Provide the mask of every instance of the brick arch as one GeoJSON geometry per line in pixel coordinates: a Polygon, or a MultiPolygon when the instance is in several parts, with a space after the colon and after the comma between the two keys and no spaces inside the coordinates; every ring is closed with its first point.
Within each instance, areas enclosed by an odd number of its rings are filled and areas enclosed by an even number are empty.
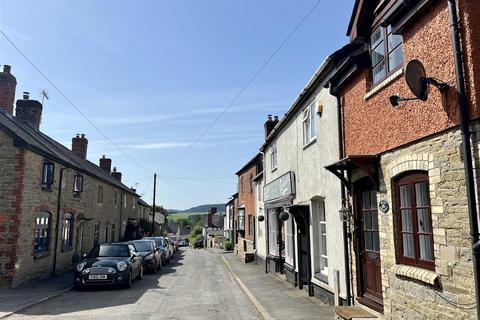
{"type": "Polygon", "coordinates": [[[400,175],[406,172],[411,171],[424,171],[429,172],[429,164],[432,157],[428,154],[413,154],[411,155],[407,155],[399,157],[395,161],[388,165],[386,169],[388,176],[393,179],[395,179],[400,175]]]}

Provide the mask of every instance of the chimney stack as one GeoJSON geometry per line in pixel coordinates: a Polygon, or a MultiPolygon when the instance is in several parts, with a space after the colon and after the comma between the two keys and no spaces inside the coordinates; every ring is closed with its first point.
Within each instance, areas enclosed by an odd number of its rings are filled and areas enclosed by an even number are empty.
{"type": "Polygon", "coordinates": [[[38,130],[40,125],[42,113],[43,106],[39,101],[35,100],[29,100],[29,92],[23,92],[23,99],[17,100],[15,114],[16,112],[16,118],[23,122],[28,124],[38,130]]]}
{"type": "Polygon", "coordinates": [[[101,159],[100,157],[99,163],[99,167],[103,170],[108,174],[110,174],[111,170],[111,167],[112,161],[110,158],[106,158],[104,154],[101,159]]]}
{"type": "Polygon", "coordinates": [[[116,179],[120,182],[121,182],[122,178],[122,174],[121,172],[117,172],[116,166],[115,168],[114,166],[112,173],[111,171],[111,176],[116,179]]]}
{"type": "Polygon", "coordinates": [[[267,118],[267,120],[264,125],[265,133],[265,140],[266,140],[275,126],[278,122],[278,116],[275,116],[275,120],[272,119],[272,115],[269,114],[267,118]]]}
{"type": "Polygon", "coordinates": [[[10,72],[12,68],[8,65],[4,65],[3,72],[0,72],[0,109],[12,115],[13,115],[13,111],[15,95],[16,85],[17,84],[16,79],[10,72]]]}
{"type": "Polygon", "coordinates": [[[88,143],[88,139],[85,138],[85,134],[76,134],[76,137],[72,138],[72,151],[76,154],[85,159],[86,159],[88,143]]]}

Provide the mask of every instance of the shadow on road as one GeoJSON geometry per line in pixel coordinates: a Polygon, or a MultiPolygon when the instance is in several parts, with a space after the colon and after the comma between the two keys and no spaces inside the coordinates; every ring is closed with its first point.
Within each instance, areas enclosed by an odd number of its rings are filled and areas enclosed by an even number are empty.
{"type": "Polygon", "coordinates": [[[42,303],[18,312],[15,314],[24,315],[57,315],[69,313],[97,309],[107,308],[124,305],[135,304],[147,291],[157,289],[165,289],[159,284],[162,278],[175,273],[177,268],[183,265],[182,261],[184,257],[186,249],[181,248],[161,270],[158,270],[156,274],[149,273],[145,273],[143,279],[134,281],[131,289],[127,289],[110,287],[97,287],[71,291],[53,299],[54,303],[54,307],[49,306],[48,302],[42,303]]]}

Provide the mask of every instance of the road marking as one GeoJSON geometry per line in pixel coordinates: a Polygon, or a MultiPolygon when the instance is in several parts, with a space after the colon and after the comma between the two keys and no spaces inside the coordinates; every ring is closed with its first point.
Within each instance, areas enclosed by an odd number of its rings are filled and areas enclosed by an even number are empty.
{"type": "Polygon", "coordinates": [[[276,318],[272,317],[267,311],[259,302],[244,283],[243,282],[233,271],[229,263],[223,255],[220,255],[223,260],[223,261],[230,273],[234,278],[248,297],[252,302],[260,313],[261,313],[265,320],[276,320],[276,318]]]}

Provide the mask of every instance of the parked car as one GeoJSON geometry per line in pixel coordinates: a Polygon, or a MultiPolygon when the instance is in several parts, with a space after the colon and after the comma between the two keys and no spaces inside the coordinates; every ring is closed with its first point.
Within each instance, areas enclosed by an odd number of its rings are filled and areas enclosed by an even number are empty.
{"type": "Polygon", "coordinates": [[[150,240],[135,240],[130,242],[136,249],[142,257],[143,264],[144,270],[148,270],[152,272],[152,273],[156,273],[158,268],[159,270],[162,266],[161,261],[161,255],[160,248],[157,247],[154,240],[150,240]]]}
{"type": "Polygon", "coordinates": [[[160,252],[162,261],[162,266],[164,265],[170,260],[171,254],[170,248],[168,243],[164,237],[145,237],[142,239],[147,240],[147,239],[151,240],[155,240],[156,246],[160,248],[160,252]]]}
{"type": "Polygon", "coordinates": [[[166,238],[167,242],[168,241],[172,254],[173,255],[176,251],[176,247],[174,242],[171,238],[167,237],[166,238]]]}
{"type": "Polygon", "coordinates": [[[108,285],[122,285],[127,288],[131,288],[133,277],[139,280],[143,278],[143,271],[142,257],[132,244],[122,243],[106,243],[95,246],[89,253],[84,255],[80,261],[75,265],[74,278],[74,283],[75,287],[80,288],[89,286],[108,285]]]}
{"type": "Polygon", "coordinates": [[[179,246],[181,247],[188,246],[188,244],[187,240],[180,240],[179,242],[179,246]]]}
{"type": "Polygon", "coordinates": [[[204,246],[204,238],[202,237],[198,238],[192,245],[192,246],[194,249],[197,248],[203,248],[204,246]]]}
{"type": "Polygon", "coordinates": [[[175,252],[178,251],[179,245],[179,241],[175,238],[177,237],[169,237],[174,246],[174,250],[175,252]]]}

